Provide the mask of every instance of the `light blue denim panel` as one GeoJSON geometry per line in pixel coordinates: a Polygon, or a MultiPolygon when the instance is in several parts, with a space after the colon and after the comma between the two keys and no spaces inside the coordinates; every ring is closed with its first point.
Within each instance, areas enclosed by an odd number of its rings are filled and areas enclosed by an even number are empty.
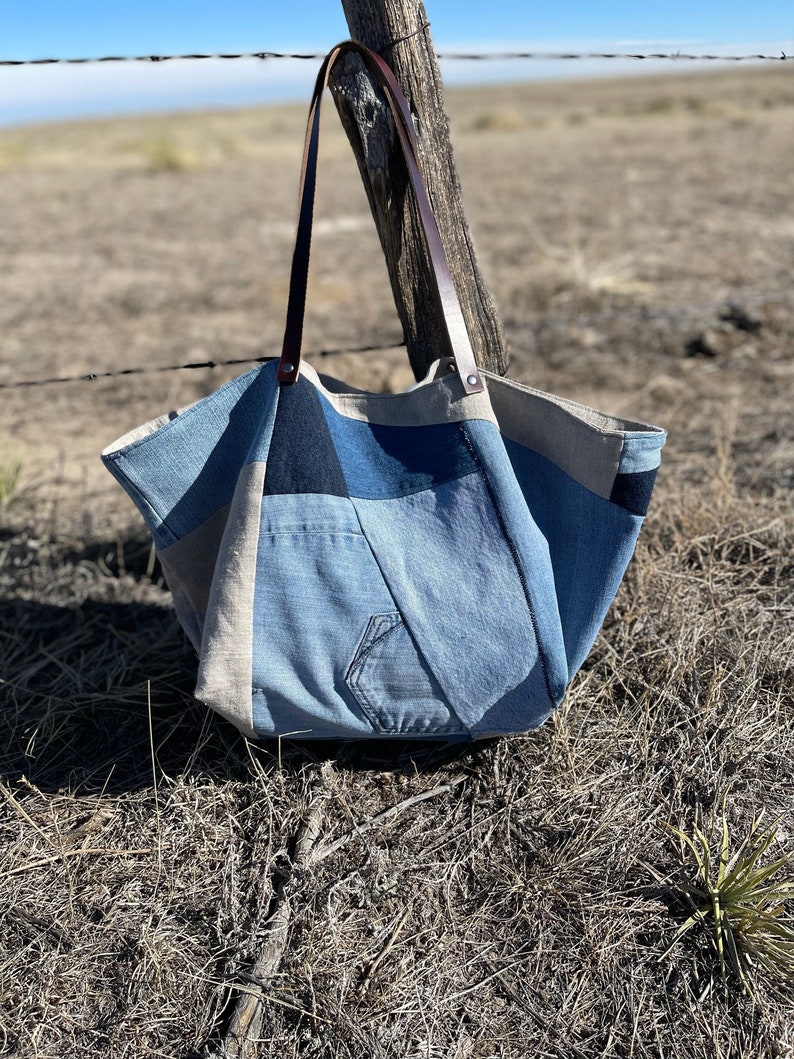
{"type": "Polygon", "coordinates": [[[507,440],[505,445],[528,506],[548,543],[552,561],[570,675],[578,670],[590,650],[630,560],[643,519],[617,504],[596,495],[579,484],[548,460],[528,449],[507,440]]]}
{"type": "Polygon", "coordinates": [[[281,494],[264,496],[253,615],[254,629],[253,705],[254,726],[261,736],[301,732],[307,737],[352,738],[386,733],[419,736],[453,733],[467,734],[445,703],[438,686],[402,622],[398,608],[381,575],[349,498],[318,494],[281,494]]]}
{"type": "Polygon", "coordinates": [[[552,715],[558,704],[549,701],[544,674],[536,666],[524,682],[506,693],[485,712],[472,732],[474,739],[482,739],[498,735],[521,734],[540,726],[552,715]]]}
{"type": "Polygon", "coordinates": [[[641,473],[654,470],[659,467],[661,459],[661,450],[667,438],[667,432],[657,429],[652,432],[632,432],[627,434],[624,440],[618,470],[620,474],[635,473],[641,473]]]}
{"type": "Polygon", "coordinates": [[[276,403],[275,365],[268,364],[237,378],[149,433],[114,452],[103,454],[103,461],[138,506],[151,531],[156,547],[164,548],[193,531],[215,512],[231,501],[236,482],[235,470],[258,457],[257,447],[261,438],[269,436],[276,403]]]}
{"type": "MultiPolygon", "coordinates": [[[[470,729],[476,727],[487,710],[519,685],[531,686],[533,696],[540,695],[540,702],[525,701],[527,728],[534,710],[546,715],[552,705],[545,676],[545,660],[537,648],[536,629],[513,554],[482,477],[475,473],[429,490],[394,499],[353,499],[361,525],[399,610],[453,710],[470,729]]],[[[544,595],[554,601],[549,562],[533,571],[545,583],[544,595]]]]}

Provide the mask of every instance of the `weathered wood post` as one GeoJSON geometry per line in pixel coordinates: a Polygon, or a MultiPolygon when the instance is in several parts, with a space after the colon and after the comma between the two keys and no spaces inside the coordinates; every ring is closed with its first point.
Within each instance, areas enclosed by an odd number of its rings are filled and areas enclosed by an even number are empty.
{"type": "MultiPolygon", "coordinates": [[[[381,54],[391,66],[406,95],[416,120],[419,142],[419,159],[479,365],[503,375],[507,367],[506,346],[494,304],[479,272],[470,234],[464,215],[449,134],[449,122],[443,106],[440,74],[422,0],[341,0],[351,36],[381,54]]],[[[361,171],[379,233],[415,377],[422,378],[441,347],[418,221],[387,107],[356,55],[346,55],[332,81],[332,91],[361,171]]]]}

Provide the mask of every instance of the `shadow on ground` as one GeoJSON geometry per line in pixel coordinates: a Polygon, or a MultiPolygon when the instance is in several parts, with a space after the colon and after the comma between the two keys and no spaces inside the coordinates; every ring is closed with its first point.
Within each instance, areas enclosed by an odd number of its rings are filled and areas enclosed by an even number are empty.
{"type": "MultiPolygon", "coordinates": [[[[33,536],[4,532],[6,574],[10,564],[17,568],[0,586],[0,778],[13,783],[23,776],[42,790],[119,793],[152,785],[154,756],[158,770],[170,776],[191,772],[220,779],[248,779],[252,762],[244,740],[231,725],[192,699],[197,657],[174,617],[159,567],[152,562],[148,541],[137,536],[122,541],[42,546],[33,536]]],[[[446,761],[480,754],[482,747],[394,740],[375,740],[351,744],[327,741],[312,743],[263,742],[260,749],[283,769],[299,770],[310,764],[332,759],[342,768],[420,771],[437,768],[446,761]]]]}

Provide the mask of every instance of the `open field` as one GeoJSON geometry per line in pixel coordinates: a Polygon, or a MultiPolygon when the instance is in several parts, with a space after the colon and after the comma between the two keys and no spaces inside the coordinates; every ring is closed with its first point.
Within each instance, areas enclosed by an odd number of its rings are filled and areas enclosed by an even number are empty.
{"type": "MultiPolygon", "coordinates": [[[[554,719],[533,735],[452,751],[413,746],[252,746],[191,700],[195,660],[176,624],[138,514],[98,461],[99,450],[130,427],[210,392],[242,368],[198,369],[0,391],[0,1055],[21,1059],[197,1059],[217,1053],[239,996],[258,987],[250,968],[268,940],[268,916],[285,927],[269,951],[261,1043],[249,1056],[432,1059],[765,1059],[794,1057],[794,992],[759,971],[751,998],[730,975],[724,988],[706,931],[696,930],[663,955],[688,910],[677,889],[694,879],[693,860],[664,826],[701,827],[716,840],[724,798],[732,842],[781,819],[773,855],[794,854],[794,165],[794,77],[787,65],[666,77],[457,90],[447,100],[468,218],[511,345],[512,376],[617,414],[659,423],[670,430],[653,504],[634,560],[594,650],[554,719]]],[[[277,354],[283,325],[304,112],[303,106],[0,130],[0,382],[277,354]]],[[[348,145],[331,117],[326,126],[306,349],[390,348],[381,353],[316,356],[313,362],[359,386],[397,390],[411,381],[376,237],[348,145]]]]}

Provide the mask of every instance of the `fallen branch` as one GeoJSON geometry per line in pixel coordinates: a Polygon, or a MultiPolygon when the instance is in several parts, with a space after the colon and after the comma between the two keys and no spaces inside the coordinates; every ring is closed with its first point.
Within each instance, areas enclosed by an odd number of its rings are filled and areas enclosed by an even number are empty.
{"type": "Polygon", "coordinates": [[[274,907],[268,923],[266,940],[252,968],[245,976],[246,984],[239,987],[241,992],[231,1016],[226,1034],[220,1047],[214,1054],[214,1059],[253,1059],[256,1054],[256,1042],[260,1038],[263,1020],[263,1003],[267,998],[265,988],[278,970],[286,947],[292,915],[293,884],[300,880],[311,859],[313,848],[319,836],[323,820],[324,798],[318,796],[311,808],[297,838],[288,876],[283,880],[274,900],[274,907]]]}
{"type": "MultiPolygon", "coordinates": [[[[210,1059],[255,1059],[257,1041],[261,1035],[265,1002],[276,999],[266,992],[280,965],[286,948],[292,916],[292,898],[296,884],[300,882],[306,869],[332,855],[354,838],[375,828],[420,802],[448,793],[467,777],[461,776],[447,783],[408,798],[357,825],[354,829],[328,845],[318,847],[318,841],[324,818],[325,798],[321,795],[316,798],[297,837],[289,872],[276,895],[268,922],[266,939],[253,967],[240,977],[244,980],[234,986],[240,992],[222,1043],[210,1059]]],[[[366,989],[372,976],[393,945],[407,917],[407,910],[398,921],[385,945],[365,971],[361,989],[366,989]]]]}

